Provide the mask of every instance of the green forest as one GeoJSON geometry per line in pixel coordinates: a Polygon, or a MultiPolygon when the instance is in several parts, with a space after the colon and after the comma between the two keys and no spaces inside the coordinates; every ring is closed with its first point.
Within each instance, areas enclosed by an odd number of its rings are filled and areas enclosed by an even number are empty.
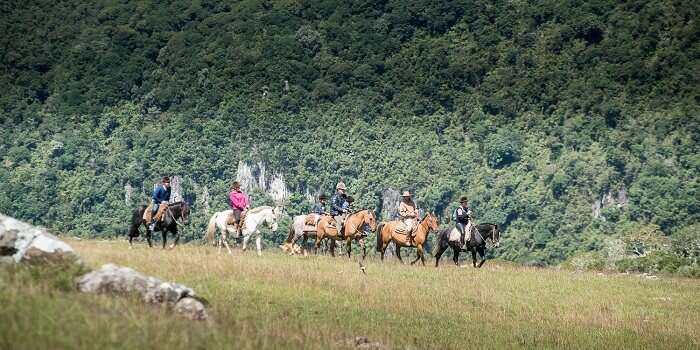
{"type": "MultiPolygon", "coordinates": [[[[577,1],[393,0],[167,1],[6,1],[0,7],[0,137],[0,212],[64,233],[92,237],[124,238],[132,210],[149,199],[151,186],[165,175],[182,177],[183,197],[193,208],[192,224],[182,233],[187,240],[201,240],[210,214],[227,208],[226,193],[243,163],[262,184],[250,190],[254,205],[271,204],[268,179],[282,179],[290,194],[285,204],[290,215],[305,212],[311,204],[305,194],[331,193],[338,179],[343,178],[358,208],[376,207],[381,212],[386,191],[411,190],[419,207],[439,214],[445,228],[460,196],[467,195],[477,222],[497,222],[503,229],[502,245],[492,255],[529,266],[567,264],[582,268],[667,272],[700,277],[700,20],[700,1],[577,1]]],[[[286,237],[287,218],[276,236],[267,237],[268,249],[286,237]]]]}

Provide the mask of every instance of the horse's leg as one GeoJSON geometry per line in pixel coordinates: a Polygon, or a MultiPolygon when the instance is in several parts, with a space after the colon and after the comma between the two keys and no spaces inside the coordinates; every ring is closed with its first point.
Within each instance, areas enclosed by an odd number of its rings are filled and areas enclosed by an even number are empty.
{"type": "Polygon", "coordinates": [[[304,257],[308,256],[308,253],[306,248],[307,244],[308,236],[307,234],[303,234],[302,247],[302,253],[304,257]]]}
{"type": "Polygon", "coordinates": [[[256,240],[256,244],[257,254],[258,256],[262,256],[261,249],[261,235],[259,231],[257,231],[256,236],[257,234],[256,240]]]}
{"type": "Polygon", "coordinates": [[[329,244],[330,249],[330,253],[332,257],[335,257],[335,255],[336,241],[334,240],[329,238],[330,243],[329,244]]]}
{"type": "Polygon", "coordinates": [[[471,247],[470,249],[472,254],[473,262],[473,267],[477,268],[477,252],[475,247],[471,247]]]}
{"type": "MultiPolygon", "coordinates": [[[[416,259],[411,262],[410,264],[413,265],[420,259],[422,258],[422,244],[417,244],[417,254],[416,259]]],[[[424,266],[424,262],[423,260],[423,264],[424,266]]]]}
{"type": "Polygon", "coordinates": [[[485,251],[483,247],[479,247],[478,250],[478,252],[480,256],[481,260],[477,267],[480,268],[482,267],[486,260],[485,255],[485,251]]]}
{"type": "Polygon", "coordinates": [[[459,266],[459,255],[461,248],[458,248],[452,247],[453,251],[453,260],[456,266],[459,266]]]}
{"type": "Polygon", "coordinates": [[[221,243],[219,246],[219,251],[221,248],[221,246],[225,246],[230,256],[231,254],[232,256],[232,252],[227,241],[227,237],[226,232],[227,232],[227,228],[223,228],[225,229],[221,231],[221,243]]]}
{"type": "Polygon", "coordinates": [[[395,244],[396,250],[396,255],[398,259],[402,264],[404,263],[401,256],[401,249],[400,251],[401,246],[397,244],[395,244]]]}
{"type": "Polygon", "coordinates": [[[147,227],[146,235],[147,241],[149,245],[150,248],[153,248],[152,239],[152,233],[147,227]]]}
{"type": "Polygon", "coordinates": [[[250,240],[250,235],[244,235],[242,246],[242,250],[245,251],[247,250],[247,245],[249,238],[250,240]]]}
{"type": "Polygon", "coordinates": [[[440,244],[436,253],[435,254],[435,267],[438,267],[439,265],[439,261],[441,257],[445,251],[448,247],[447,245],[440,244]]]}
{"type": "Polygon", "coordinates": [[[175,238],[173,244],[172,243],[171,248],[175,248],[175,247],[179,241],[179,232],[177,228],[178,227],[175,227],[174,232],[175,238]]]}
{"type": "Polygon", "coordinates": [[[348,258],[351,258],[351,242],[352,242],[350,238],[346,238],[346,245],[348,258]]]}
{"type": "Polygon", "coordinates": [[[362,249],[362,260],[364,260],[366,256],[366,244],[364,239],[360,239],[359,243],[362,249]]]}

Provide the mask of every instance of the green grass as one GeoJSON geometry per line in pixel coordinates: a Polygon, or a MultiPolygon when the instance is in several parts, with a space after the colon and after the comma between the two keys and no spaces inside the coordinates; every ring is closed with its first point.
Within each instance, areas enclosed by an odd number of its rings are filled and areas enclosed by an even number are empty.
{"type": "Polygon", "coordinates": [[[533,269],[489,262],[480,270],[444,265],[440,269],[402,266],[392,261],[382,264],[372,258],[367,261],[367,276],[361,273],[356,261],[326,257],[288,257],[269,250],[260,258],[252,252],[218,255],[212,247],[179,246],[174,252],[146,248],[143,244],[130,251],[124,242],[70,241],[91,268],[109,262],[125,265],[142,272],[190,286],[210,301],[210,320],[203,322],[186,321],[156,307],[150,308],[133,299],[78,294],[65,287],[65,277],[34,273],[31,269],[0,269],[0,301],[4,321],[0,323],[0,349],[159,348],[177,349],[206,348],[303,348],[320,349],[337,348],[340,339],[362,334],[393,348],[498,348],[572,348],[696,348],[700,346],[700,337],[696,332],[700,327],[700,285],[697,280],[665,277],[655,281],[643,280],[633,275],[604,275],[549,269],[533,269]]]}

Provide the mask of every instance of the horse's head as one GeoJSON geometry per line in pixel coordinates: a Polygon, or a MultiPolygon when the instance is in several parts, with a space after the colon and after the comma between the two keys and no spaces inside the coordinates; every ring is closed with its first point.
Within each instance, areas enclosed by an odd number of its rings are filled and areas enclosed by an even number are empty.
{"type": "Polygon", "coordinates": [[[367,209],[369,210],[365,210],[364,221],[364,223],[368,225],[372,233],[376,231],[377,224],[376,219],[376,214],[375,209],[367,209]]]}
{"type": "Polygon", "coordinates": [[[280,217],[281,213],[281,208],[277,207],[270,209],[271,214],[267,215],[266,216],[265,220],[269,225],[272,231],[272,232],[276,232],[278,229],[278,218],[280,217]]]}
{"type": "Polygon", "coordinates": [[[433,231],[437,230],[439,226],[437,217],[432,212],[428,212],[425,216],[422,221],[422,223],[426,224],[428,229],[433,231]]]}
{"type": "Polygon", "coordinates": [[[184,201],[182,202],[178,202],[175,204],[173,204],[173,209],[177,210],[173,213],[174,215],[176,220],[179,219],[182,223],[183,224],[189,224],[190,222],[190,209],[189,205],[185,202],[184,201]]]}

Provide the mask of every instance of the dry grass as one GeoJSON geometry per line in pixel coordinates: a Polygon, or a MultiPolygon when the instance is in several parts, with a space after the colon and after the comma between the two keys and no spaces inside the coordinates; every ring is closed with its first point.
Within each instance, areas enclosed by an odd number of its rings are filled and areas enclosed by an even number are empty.
{"type": "Polygon", "coordinates": [[[149,309],[134,300],[93,296],[79,296],[71,292],[58,292],[36,283],[6,283],[12,274],[0,274],[0,300],[5,316],[15,320],[12,326],[0,325],[0,348],[52,348],[193,348],[300,348],[325,349],[338,347],[337,340],[362,334],[394,348],[539,348],[700,348],[700,300],[700,285],[697,280],[668,278],[652,281],[629,275],[602,275],[550,269],[533,269],[489,262],[480,270],[444,265],[440,269],[402,266],[394,262],[381,264],[374,259],[367,260],[367,275],[362,274],[356,261],[322,256],[305,258],[284,256],[267,250],[261,258],[252,252],[218,255],[212,247],[180,246],[174,252],[146,248],[143,244],[131,251],[123,241],[70,241],[91,268],[109,262],[128,266],[142,272],[190,286],[210,301],[211,320],[203,323],[187,322],[159,310],[149,309]],[[58,335],[60,342],[51,343],[58,335]]]}

